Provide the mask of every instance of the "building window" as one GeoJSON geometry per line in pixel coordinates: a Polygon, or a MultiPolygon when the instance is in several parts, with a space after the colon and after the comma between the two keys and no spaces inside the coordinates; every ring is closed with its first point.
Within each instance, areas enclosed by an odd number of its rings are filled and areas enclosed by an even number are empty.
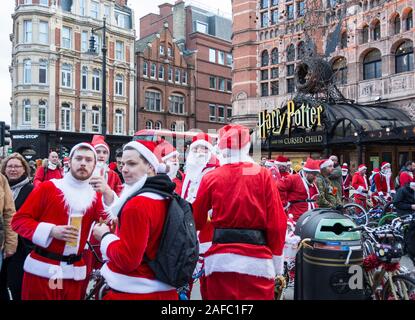
{"type": "Polygon", "coordinates": [[[40,0],[40,5],[47,6],[49,5],[49,0],[40,0]]]}
{"type": "Polygon", "coordinates": [[[63,27],[62,30],[62,47],[67,49],[71,49],[72,47],[72,29],[68,27],[63,27]]]}
{"type": "Polygon", "coordinates": [[[289,78],[291,79],[287,79],[287,93],[294,93],[295,91],[295,87],[294,78],[289,78]]]}
{"type": "Polygon", "coordinates": [[[104,12],[105,12],[104,14],[110,24],[111,20],[111,7],[108,5],[104,5],[104,12]]]}
{"type": "Polygon", "coordinates": [[[232,117],[232,108],[228,107],[227,110],[227,121],[230,122],[232,117]]]}
{"type": "Polygon", "coordinates": [[[225,53],[222,51],[218,51],[218,64],[224,65],[225,63],[225,53]]]}
{"type": "Polygon", "coordinates": [[[175,71],[175,81],[176,83],[180,83],[180,71],[181,70],[177,69],[175,71]]]}
{"type": "Polygon", "coordinates": [[[187,84],[188,80],[188,73],[185,71],[183,71],[182,76],[182,82],[183,84],[187,84]]]}
{"type": "Polygon", "coordinates": [[[162,45],[160,45],[159,48],[159,52],[160,56],[164,56],[165,54],[165,47],[162,45]]]}
{"type": "Polygon", "coordinates": [[[303,41],[299,42],[299,43],[297,47],[297,57],[299,60],[304,59],[305,55],[305,45],[303,41]]]}
{"type": "Polygon", "coordinates": [[[31,123],[31,104],[30,100],[24,100],[23,103],[23,109],[24,107],[23,114],[23,122],[26,124],[31,123]]]}
{"type": "Polygon", "coordinates": [[[279,95],[279,82],[277,81],[272,81],[271,84],[271,95],[279,95]]]}
{"type": "Polygon", "coordinates": [[[96,47],[94,48],[96,53],[97,52],[100,56],[102,53],[102,47],[101,36],[100,36],[96,34],[93,35],[95,41],[96,47]]]}
{"type": "Polygon", "coordinates": [[[39,26],[39,42],[43,44],[48,44],[49,40],[48,33],[48,29],[49,27],[48,22],[44,21],[40,21],[39,26]]]}
{"type": "Polygon", "coordinates": [[[269,18],[268,13],[269,12],[265,12],[261,13],[261,27],[263,28],[268,27],[269,18]]]}
{"type": "Polygon", "coordinates": [[[169,44],[168,51],[168,57],[172,57],[172,48],[169,44]]]}
{"type": "Polygon", "coordinates": [[[158,76],[159,80],[164,80],[165,75],[163,74],[165,74],[164,71],[164,66],[160,65],[159,68],[158,72],[158,76]]]}
{"type": "Polygon", "coordinates": [[[362,30],[362,44],[367,43],[369,39],[369,27],[366,25],[365,25],[362,30]]]}
{"type": "Polygon", "coordinates": [[[148,77],[148,64],[145,60],[143,63],[143,75],[144,77],[148,77]]]}
{"type": "Polygon", "coordinates": [[[400,45],[397,49],[395,53],[395,72],[398,73],[412,71],[414,70],[414,62],[413,43],[410,41],[406,41],[400,45]]]}
{"type": "Polygon", "coordinates": [[[95,2],[96,1],[91,1],[90,6],[91,4],[90,11],[90,16],[95,19],[98,19],[99,11],[99,3],[95,2]]]}
{"type": "Polygon", "coordinates": [[[39,100],[38,118],[38,123],[39,129],[45,129],[46,127],[46,110],[47,110],[45,101],[41,100],[40,102],[39,100]]]}
{"type": "Polygon", "coordinates": [[[154,63],[151,64],[150,77],[152,78],[156,78],[156,64],[154,63]]]}
{"type": "Polygon", "coordinates": [[[294,18],[294,8],[293,4],[289,4],[286,6],[287,18],[289,20],[295,19],[294,18]]]}
{"type": "Polygon", "coordinates": [[[404,21],[405,31],[408,31],[413,28],[413,12],[411,9],[407,14],[405,19],[404,21]]]}
{"type": "Polygon", "coordinates": [[[162,128],[162,122],[160,121],[156,121],[154,129],[157,130],[161,130],[162,128]]]}
{"type": "Polygon", "coordinates": [[[94,106],[93,108],[92,106],[92,132],[95,133],[99,133],[100,131],[100,110],[98,107],[94,106]]]}
{"type": "Polygon", "coordinates": [[[168,68],[168,81],[171,82],[173,81],[173,69],[170,65],[168,68]]]}
{"type": "Polygon", "coordinates": [[[155,111],[160,112],[161,110],[161,93],[158,91],[146,91],[145,96],[146,105],[146,109],[149,111],[155,111]]]}
{"type": "Polygon", "coordinates": [[[227,53],[226,56],[226,65],[228,66],[232,66],[233,60],[232,54],[231,53],[227,53]]]}
{"type": "Polygon", "coordinates": [[[72,66],[68,64],[63,64],[62,69],[62,87],[71,88],[72,88],[72,66]]]}
{"type": "Polygon", "coordinates": [[[170,130],[173,132],[177,131],[176,130],[176,124],[174,121],[171,125],[170,130]]]}
{"type": "Polygon", "coordinates": [[[218,90],[223,91],[225,91],[225,79],[223,78],[218,78],[218,90]]]}
{"type": "Polygon", "coordinates": [[[85,1],[87,0],[80,0],[80,14],[81,16],[85,16],[86,14],[86,8],[85,1]]]}
{"type": "Polygon", "coordinates": [[[116,14],[115,14],[118,27],[124,28],[127,29],[131,28],[130,23],[130,16],[128,15],[126,15],[120,12],[116,11],[116,14]]]}
{"type": "Polygon", "coordinates": [[[93,70],[92,79],[92,90],[95,91],[100,91],[101,71],[97,69],[95,69],[93,70]]]}
{"type": "Polygon", "coordinates": [[[335,83],[341,85],[347,84],[347,61],[344,57],[337,59],[333,64],[332,68],[333,70],[335,83]]]}
{"type": "Polygon", "coordinates": [[[116,60],[120,61],[124,61],[124,43],[120,41],[116,41],[116,60]]]}
{"type": "Polygon", "coordinates": [[[40,60],[39,63],[39,84],[47,84],[47,75],[48,65],[46,60],[40,60]]]}
{"type": "Polygon", "coordinates": [[[146,121],[146,129],[149,130],[153,129],[153,122],[151,120],[147,120],[149,121],[146,121]]]}
{"type": "Polygon", "coordinates": [[[170,102],[170,106],[169,108],[171,113],[180,114],[184,114],[184,96],[180,95],[171,95],[169,98],[170,102]]]}
{"type": "Polygon", "coordinates": [[[218,121],[221,122],[225,122],[225,110],[224,106],[218,106],[218,121]]]}
{"type": "Polygon", "coordinates": [[[289,64],[291,65],[287,65],[287,76],[294,76],[295,66],[294,64],[289,64]]]}
{"type": "Polygon", "coordinates": [[[261,0],[261,9],[263,9],[268,8],[269,4],[269,1],[267,0],[261,0]]]}
{"type": "Polygon", "coordinates": [[[216,120],[216,106],[214,105],[209,105],[209,120],[215,122],[216,120]]]}
{"type": "Polygon", "coordinates": [[[216,50],[214,49],[209,48],[209,62],[216,63],[216,50]]]}
{"type": "Polygon", "coordinates": [[[216,87],[216,77],[212,76],[210,76],[209,79],[209,87],[210,89],[214,89],[215,91],[216,87]]]}
{"type": "Polygon", "coordinates": [[[70,131],[71,129],[71,109],[69,105],[70,104],[64,103],[61,108],[61,129],[65,131],[70,131]]]}
{"type": "Polygon", "coordinates": [[[279,15],[278,9],[271,11],[271,25],[274,25],[278,23],[279,15]]]}
{"type": "Polygon", "coordinates": [[[116,91],[115,94],[119,96],[123,96],[124,94],[123,88],[124,86],[124,77],[121,75],[117,75],[116,78],[115,87],[116,91]]]}
{"type": "Polygon", "coordinates": [[[398,15],[396,15],[393,20],[393,31],[395,35],[400,33],[401,27],[401,23],[400,16],[398,15]]]}
{"type": "Polygon", "coordinates": [[[279,2],[278,0],[272,0],[271,2],[271,6],[277,6],[279,2]]]}
{"type": "Polygon", "coordinates": [[[84,104],[81,109],[81,132],[86,132],[87,115],[87,108],[84,104]]]}
{"type": "Polygon", "coordinates": [[[272,68],[271,71],[271,79],[275,79],[279,77],[279,68],[272,68]]]}
{"type": "Polygon", "coordinates": [[[261,66],[268,66],[269,62],[269,55],[267,50],[264,50],[261,55],[261,66]]]}
{"type": "Polygon", "coordinates": [[[82,31],[81,38],[81,51],[84,52],[88,51],[89,47],[88,31],[82,31]]]}
{"type": "Polygon", "coordinates": [[[268,88],[268,83],[261,83],[261,96],[267,96],[269,95],[268,88]]]}
{"type": "Polygon", "coordinates": [[[378,21],[376,21],[373,26],[373,40],[375,41],[380,40],[381,36],[381,31],[380,22],[378,21]]]}
{"type": "Polygon", "coordinates": [[[82,76],[81,83],[81,89],[83,90],[87,90],[88,76],[88,69],[85,65],[82,69],[82,73],[81,78],[82,76]]]}
{"type": "Polygon", "coordinates": [[[24,26],[24,43],[31,43],[32,41],[32,21],[30,20],[24,20],[23,24],[24,26]]]}
{"type": "Polygon", "coordinates": [[[379,78],[382,76],[382,71],[381,54],[379,50],[375,49],[371,51],[365,56],[365,57],[363,61],[363,76],[364,80],[379,78]]]}
{"type": "Polygon", "coordinates": [[[293,44],[291,44],[287,49],[287,61],[290,62],[295,60],[295,48],[293,44]]]}
{"type": "Polygon", "coordinates": [[[277,48],[274,48],[271,53],[271,64],[274,65],[279,63],[279,53],[277,48]]]}
{"type": "Polygon", "coordinates": [[[123,134],[124,130],[124,118],[122,110],[117,109],[115,115],[115,133],[118,134],[123,134]]]}
{"type": "Polygon", "coordinates": [[[26,59],[25,61],[24,59],[24,84],[31,84],[32,82],[32,76],[31,61],[30,59],[26,59]]]}
{"type": "Polygon", "coordinates": [[[340,44],[340,48],[343,49],[347,48],[348,38],[347,32],[343,32],[341,35],[340,44]]]}
{"type": "Polygon", "coordinates": [[[226,80],[227,86],[227,90],[228,92],[232,92],[232,80],[226,80]]]}
{"type": "Polygon", "coordinates": [[[268,69],[264,69],[266,70],[261,70],[261,80],[268,80],[268,69]]]}
{"type": "Polygon", "coordinates": [[[297,3],[297,16],[300,17],[304,16],[305,14],[305,1],[300,1],[298,2],[297,3]]]}
{"type": "Polygon", "coordinates": [[[207,33],[208,33],[208,25],[205,23],[198,21],[197,22],[196,20],[195,25],[196,32],[207,33]]]}

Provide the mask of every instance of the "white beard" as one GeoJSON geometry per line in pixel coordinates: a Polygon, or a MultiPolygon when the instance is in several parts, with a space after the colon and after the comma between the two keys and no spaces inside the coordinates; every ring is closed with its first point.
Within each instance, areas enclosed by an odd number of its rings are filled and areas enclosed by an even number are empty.
{"type": "Polygon", "coordinates": [[[175,179],[177,175],[177,173],[179,169],[179,164],[177,163],[169,163],[168,161],[169,171],[167,174],[171,180],[175,179]]]}
{"type": "Polygon", "coordinates": [[[211,153],[210,151],[206,154],[196,154],[193,152],[189,152],[188,156],[186,160],[186,167],[185,171],[187,177],[188,176],[190,180],[194,180],[200,175],[202,171],[206,166],[211,158],[211,153]]]}
{"type": "Polygon", "coordinates": [[[57,169],[57,165],[50,162],[48,164],[48,168],[49,170],[53,170],[57,169]]]}

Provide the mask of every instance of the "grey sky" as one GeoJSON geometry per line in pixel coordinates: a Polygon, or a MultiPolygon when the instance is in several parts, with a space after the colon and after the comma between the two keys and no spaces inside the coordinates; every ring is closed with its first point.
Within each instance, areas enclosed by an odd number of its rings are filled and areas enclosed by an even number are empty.
{"type": "MultiPolygon", "coordinates": [[[[9,36],[12,32],[12,23],[11,14],[14,12],[15,0],[3,0],[1,2],[4,6],[0,13],[0,42],[3,49],[0,50],[0,120],[10,124],[11,120],[11,110],[10,106],[11,92],[11,83],[9,71],[9,67],[11,62],[11,44],[9,36]]],[[[166,2],[174,4],[175,0],[128,0],[129,6],[133,8],[135,12],[136,28],[138,29],[139,25],[139,18],[149,13],[158,13],[158,5],[166,2]]],[[[231,11],[231,0],[210,0],[207,2],[200,0],[198,2],[193,0],[184,2],[198,5],[203,8],[209,8],[216,12],[218,10],[230,17],[231,11]]],[[[139,29],[137,31],[137,37],[139,34],[139,29]]]]}

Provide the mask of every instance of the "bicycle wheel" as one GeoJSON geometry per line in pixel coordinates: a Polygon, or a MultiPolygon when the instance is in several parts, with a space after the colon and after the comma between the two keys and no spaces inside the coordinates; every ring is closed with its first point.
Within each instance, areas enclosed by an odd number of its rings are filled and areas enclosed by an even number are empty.
{"type": "Polygon", "coordinates": [[[378,226],[380,226],[388,224],[392,222],[392,220],[393,220],[398,217],[398,215],[394,213],[390,213],[392,214],[387,214],[380,219],[378,223],[378,226]]]}
{"type": "Polygon", "coordinates": [[[394,285],[395,289],[395,294],[394,293],[391,287],[390,281],[386,282],[386,283],[382,292],[384,300],[395,300],[395,296],[399,300],[415,300],[415,280],[409,276],[405,275],[392,275],[392,281],[394,285]]]}
{"type": "Polygon", "coordinates": [[[361,206],[355,203],[351,203],[343,206],[342,213],[346,216],[350,218],[352,220],[358,225],[366,225],[368,222],[368,216],[366,210],[361,206]]]}

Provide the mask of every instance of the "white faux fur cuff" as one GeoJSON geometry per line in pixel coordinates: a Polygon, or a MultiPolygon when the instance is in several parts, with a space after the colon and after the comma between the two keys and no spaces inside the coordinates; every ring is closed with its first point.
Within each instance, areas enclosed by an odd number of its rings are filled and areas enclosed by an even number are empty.
{"type": "Polygon", "coordinates": [[[284,257],[282,256],[276,256],[274,255],[272,260],[274,265],[276,275],[283,275],[284,273],[284,257]]]}
{"type": "Polygon", "coordinates": [[[46,248],[50,245],[53,239],[50,235],[53,227],[55,227],[55,225],[53,224],[41,222],[42,223],[39,223],[33,235],[32,240],[33,243],[41,247],[46,248]]]}
{"type": "Polygon", "coordinates": [[[109,234],[104,237],[101,242],[100,248],[102,255],[104,261],[108,261],[107,250],[110,244],[114,242],[120,240],[118,239],[120,238],[113,234],[109,234]]]}

